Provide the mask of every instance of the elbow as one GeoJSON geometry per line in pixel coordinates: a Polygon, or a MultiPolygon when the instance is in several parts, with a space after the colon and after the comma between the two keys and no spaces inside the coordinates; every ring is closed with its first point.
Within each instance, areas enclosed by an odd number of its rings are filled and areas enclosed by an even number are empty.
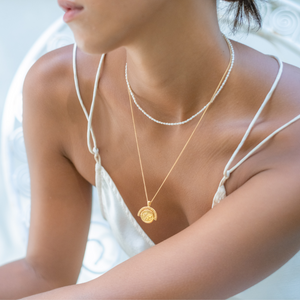
{"type": "Polygon", "coordinates": [[[75,285],[77,281],[78,277],[79,274],[75,275],[74,274],[70,276],[62,276],[59,271],[56,271],[46,266],[33,261],[27,258],[24,258],[23,261],[24,267],[31,273],[32,273],[41,288],[42,288],[43,292],[49,291],[55,289],[71,285],[75,285]]]}

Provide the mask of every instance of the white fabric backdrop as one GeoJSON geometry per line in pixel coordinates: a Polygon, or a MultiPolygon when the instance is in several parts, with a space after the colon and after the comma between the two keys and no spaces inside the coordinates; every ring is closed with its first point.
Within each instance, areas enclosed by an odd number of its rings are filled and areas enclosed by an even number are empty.
{"type": "MultiPolygon", "coordinates": [[[[63,12],[58,6],[56,0],[0,0],[0,70],[0,124],[2,121],[3,107],[10,84],[21,62],[33,44],[38,38],[63,12]]],[[[13,221],[13,210],[8,204],[7,197],[4,186],[2,169],[0,166],[0,265],[12,260],[22,257],[25,253],[24,244],[20,240],[17,230],[13,221]]]]}

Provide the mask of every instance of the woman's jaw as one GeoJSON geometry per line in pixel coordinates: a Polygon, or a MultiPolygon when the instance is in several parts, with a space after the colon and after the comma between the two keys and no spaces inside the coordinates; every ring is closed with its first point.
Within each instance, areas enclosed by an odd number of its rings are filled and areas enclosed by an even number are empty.
{"type": "Polygon", "coordinates": [[[76,0],[73,4],[83,7],[78,16],[68,23],[74,34],[77,45],[82,51],[92,54],[98,54],[107,53],[122,46],[126,48],[128,67],[128,74],[131,85],[136,95],[143,95],[144,107],[151,111],[151,107],[155,106],[157,110],[169,111],[178,118],[174,121],[179,121],[192,111],[202,107],[218,83],[224,72],[230,59],[228,47],[225,40],[222,36],[218,24],[215,0],[101,0],[76,0]]]}
{"type": "Polygon", "coordinates": [[[108,52],[126,44],[133,37],[134,33],[142,27],[168,0],[81,0],[58,0],[58,4],[65,12],[64,20],[69,26],[73,32],[77,44],[82,51],[92,54],[99,54],[108,52]]]}

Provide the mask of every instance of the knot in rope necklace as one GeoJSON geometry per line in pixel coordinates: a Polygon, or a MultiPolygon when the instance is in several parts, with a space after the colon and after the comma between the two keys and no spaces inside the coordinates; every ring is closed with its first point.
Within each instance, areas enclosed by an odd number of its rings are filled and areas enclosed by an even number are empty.
{"type": "Polygon", "coordinates": [[[135,99],[132,91],[128,81],[127,70],[127,62],[125,68],[125,76],[127,85],[132,119],[135,138],[141,172],[143,183],[147,206],[142,207],[139,211],[137,215],[141,218],[143,222],[147,223],[151,223],[155,220],[157,220],[157,213],[154,208],[150,207],[152,203],[163,186],[169,176],[192,138],[194,134],[205,114],[208,109],[222,89],[227,81],[232,69],[234,62],[234,50],[232,45],[225,35],[224,36],[229,48],[231,58],[226,70],[221,79],[213,95],[208,103],[198,112],[194,115],[188,119],[182,122],[174,123],[165,123],[157,120],[151,117],[145,112],[141,108],[137,103],[135,99]],[[167,125],[179,125],[187,123],[198,115],[203,112],[200,118],[195,127],[177,158],[166,176],[153,197],[149,201],[147,190],[143,168],[139,146],[134,116],[132,104],[132,99],[138,108],[149,118],[153,121],[160,124],[167,125]]]}

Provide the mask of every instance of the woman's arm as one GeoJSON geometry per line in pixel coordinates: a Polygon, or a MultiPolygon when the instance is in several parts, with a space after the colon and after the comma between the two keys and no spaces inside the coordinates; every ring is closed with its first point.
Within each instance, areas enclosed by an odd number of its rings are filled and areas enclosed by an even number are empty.
{"type": "Polygon", "coordinates": [[[59,52],[49,54],[37,62],[29,72],[25,81],[23,94],[24,98],[24,111],[23,120],[24,134],[31,178],[31,222],[27,252],[24,259],[0,267],[0,299],[16,299],[64,286],[76,283],[81,267],[86,244],[90,221],[91,209],[91,186],[77,171],[71,162],[65,157],[62,138],[65,134],[66,127],[64,123],[66,119],[64,115],[67,111],[64,106],[67,99],[63,92],[69,93],[69,86],[73,87],[72,82],[68,85],[64,78],[73,78],[68,72],[67,63],[72,73],[71,54],[69,62],[64,49],[59,52]]]}
{"type": "Polygon", "coordinates": [[[38,295],[28,299],[124,299],[225,299],[246,289],[267,277],[290,259],[300,248],[300,187],[299,183],[300,167],[299,158],[289,165],[274,169],[263,171],[255,176],[189,227],[174,236],[122,263],[98,278],[85,284],[58,289],[48,293],[38,295]]]}
{"type": "Polygon", "coordinates": [[[15,299],[19,297],[23,297],[27,295],[31,295],[44,292],[50,290],[57,288],[58,286],[46,281],[41,277],[39,275],[25,258],[19,260],[8,263],[0,267],[0,299],[15,299]]]}

